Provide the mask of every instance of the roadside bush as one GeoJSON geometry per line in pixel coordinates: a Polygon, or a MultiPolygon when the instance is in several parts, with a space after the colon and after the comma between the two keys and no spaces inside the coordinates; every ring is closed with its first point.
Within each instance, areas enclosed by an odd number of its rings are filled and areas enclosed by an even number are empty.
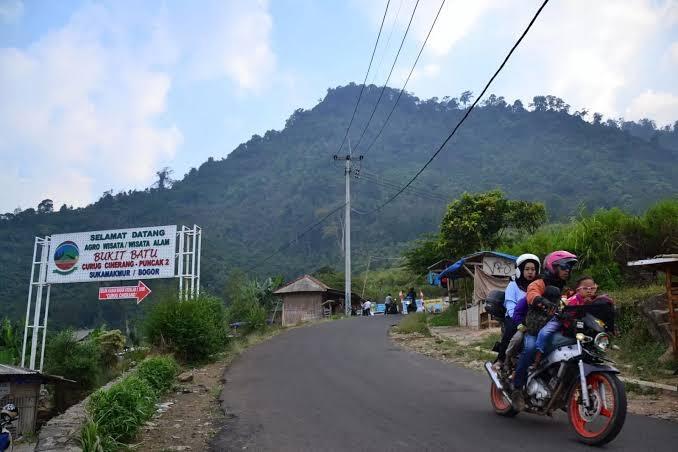
{"type": "Polygon", "coordinates": [[[123,449],[123,445],[115,440],[109,435],[102,435],[97,424],[90,419],[88,420],[81,430],[80,444],[83,452],[104,452],[115,451],[123,449]]]}
{"type": "Polygon", "coordinates": [[[429,317],[429,324],[434,327],[441,326],[458,326],[459,322],[458,319],[458,315],[460,303],[454,303],[449,306],[446,310],[439,314],[435,315],[429,317]]]}
{"type": "Polygon", "coordinates": [[[47,341],[45,355],[45,372],[50,374],[57,375],[76,381],[85,389],[96,387],[101,381],[101,365],[99,349],[95,343],[91,341],[78,342],[74,339],[72,330],[68,329],[53,336],[47,341]]]}
{"type": "Polygon", "coordinates": [[[421,334],[425,336],[431,336],[430,330],[428,328],[426,320],[426,313],[413,313],[403,317],[402,321],[394,329],[399,333],[406,334],[417,333],[421,334]]]}
{"type": "Polygon", "coordinates": [[[231,302],[226,311],[226,315],[227,323],[243,322],[244,324],[238,329],[244,334],[248,334],[254,331],[261,330],[266,327],[267,313],[265,309],[259,301],[257,295],[256,288],[253,284],[243,283],[238,286],[233,288],[233,293],[231,295],[231,302]]]}
{"type": "Polygon", "coordinates": [[[111,370],[117,367],[118,359],[118,354],[122,352],[126,342],[125,337],[121,331],[116,329],[117,330],[103,331],[94,339],[99,348],[102,363],[111,370]]]}
{"type": "Polygon", "coordinates": [[[131,375],[105,390],[99,390],[92,395],[87,407],[93,421],[97,427],[97,433],[100,438],[110,437],[115,441],[127,441],[133,438],[142,424],[151,417],[155,410],[156,392],[146,380],[136,375],[131,375]]]}
{"type": "Polygon", "coordinates": [[[147,338],[153,345],[174,353],[177,358],[185,362],[200,362],[223,349],[227,339],[225,325],[225,311],[222,301],[212,296],[202,295],[199,298],[180,302],[175,298],[166,298],[152,308],[145,322],[145,327],[147,338]]]}
{"type": "Polygon", "coordinates": [[[137,366],[136,374],[150,385],[156,393],[160,394],[170,389],[179,368],[175,360],[170,356],[158,356],[145,359],[137,366]]]}

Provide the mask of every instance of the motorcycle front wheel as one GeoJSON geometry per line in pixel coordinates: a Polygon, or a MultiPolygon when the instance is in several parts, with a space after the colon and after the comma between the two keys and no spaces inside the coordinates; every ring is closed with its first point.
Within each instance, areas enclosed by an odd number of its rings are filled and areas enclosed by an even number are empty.
{"type": "Polygon", "coordinates": [[[600,446],[613,440],[621,430],[625,421],[627,404],[624,387],[615,374],[595,372],[588,375],[586,380],[589,391],[590,408],[584,407],[581,392],[581,385],[577,384],[572,389],[568,398],[567,408],[569,423],[580,441],[589,445],[600,446]]]}
{"type": "Polygon", "coordinates": [[[498,415],[508,417],[512,417],[516,416],[519,412],[513,409],[511,402],[507,400],[501,390],[499,390],[495,384],[491,383],[490,397],[492,405],[495,411],[498,415]]]}

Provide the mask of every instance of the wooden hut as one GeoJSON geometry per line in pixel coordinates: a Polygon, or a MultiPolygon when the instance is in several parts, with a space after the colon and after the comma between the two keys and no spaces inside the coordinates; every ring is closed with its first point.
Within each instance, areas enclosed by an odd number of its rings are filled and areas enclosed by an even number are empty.
{"type": "Polygon", "coordinates": [[[11,426],[14,435],[34,434],[36,428],[38,405],[41,385],[49,383],[58,385],[76,383],[61,377],[43,374],[38,371],[10,365],[0,364],[0,407],[12,402],[18,409],[19,417],[11,426]]]}
{"type": "MultiPolygon", "coordinates": [[[[317,279],[309,275],[302,275],[274,292],[274,294],[280,296],[282,300],[282,325],[287,326],[297,324],[304,321],[318,320],[325,316],[344,313],[344,291],[333,289],[317,279]]],[[[361,301],[360,297],[353,293],[351,301],[352,305],[359,305],[361,301]]]]}

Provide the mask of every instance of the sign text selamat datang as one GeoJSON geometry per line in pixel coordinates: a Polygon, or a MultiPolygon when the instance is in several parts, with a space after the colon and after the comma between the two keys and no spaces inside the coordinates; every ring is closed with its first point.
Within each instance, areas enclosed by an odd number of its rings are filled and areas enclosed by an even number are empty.
{"type": "Polygon", "coordinates": [[[109,230],[63,234],[56,234],[51,236],[47,276],[47,283],[70,283],[165,278],[175,277],[175,261],[176,225],[113,230],[109,230]]]}

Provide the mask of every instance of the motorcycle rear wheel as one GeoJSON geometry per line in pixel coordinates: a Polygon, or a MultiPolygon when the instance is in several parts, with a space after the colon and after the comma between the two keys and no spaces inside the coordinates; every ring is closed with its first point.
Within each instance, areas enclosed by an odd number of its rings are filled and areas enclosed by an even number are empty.
{"type": "Polygon", "coordinates": [[[580,441],[588,445],[598,446],[603,445],[613,440],[621,430],[626,419],[627,404],[624,387],[615,374],[595,372],[588,375],[586,379],[592,406],[588,411],[581,403],[581,387],[578,383],[571,390],[568,399],[567,408],[569,423],[580,441]]]}
{"type": "Polygon", "coordinates": [[[501,390],[499,390],[495,384],[491,383],[490,395],[490,399],[493,407],[496,413],[501,416],[508,417],[513,417],[520,413],[513,408],[511,402],[506,399],[501,390]]]}

